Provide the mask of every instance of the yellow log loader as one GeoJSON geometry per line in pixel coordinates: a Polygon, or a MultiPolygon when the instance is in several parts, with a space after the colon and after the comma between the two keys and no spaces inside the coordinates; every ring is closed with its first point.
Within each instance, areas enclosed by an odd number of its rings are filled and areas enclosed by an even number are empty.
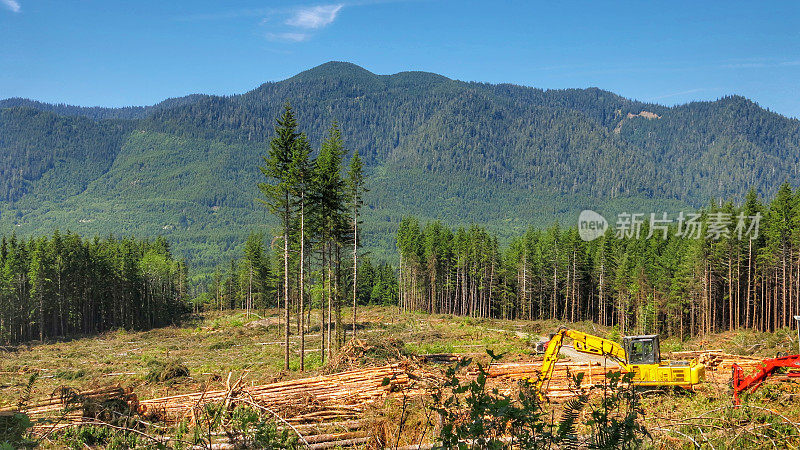
{"type": "Polygon", "coordinates": [[[536,385],[540,398],[544,400],[543,390],[552,376],[565,337],[571,338],[576,351],[610,358],[618,364],[622,372],[634,372],[633,383],[638,386],[661,387],[679,387],[691,389],[705,379],[705,366],[696,360],[684,361],[675,361],[661,360],[659,339],[658,335],[623,336],[623,346],[610,340],[567,328],[561,326],[546,344],[544,359],[536,385]]]}

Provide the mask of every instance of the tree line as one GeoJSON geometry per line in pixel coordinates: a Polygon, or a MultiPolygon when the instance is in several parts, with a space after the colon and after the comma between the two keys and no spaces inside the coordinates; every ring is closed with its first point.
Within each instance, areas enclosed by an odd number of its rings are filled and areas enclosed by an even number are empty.
{"type": "Polygon", "coordinates": [[[770,201],[764,203],[751,188],[743,203],[713,201],[690,222],[662,219],[667,216],[644,214],[635,236],[630,226],[609,227],[599,238],[589,241],[581,239],[578,227],[563,227],[557,224],[545,229],[531,229],[502,249],[497,236],[478,226],[453,230],[437,221],[422,225],[413,216],[403,219],[396,235],[400,255],[399,306],[404,309],[479,317],[497,317],[509,319],[552,319],[571,322],[589,320],[608,326],[616,326],[624,333],[658,333],[682,337],[745,328],[767,331],[796,326],[792,317],[800,313],[800,191],[784,183],[770,201]]]}
{"type": "Polygon", "coordinates": [[[11,343],[37,339],[41,340],[93,334],[117,328],[144,329],[170,324],[187,310],[186,306],[188,269],[185,263],[174,259],[164,238],[148,240],[105,238],[84,239],[73,233],[62,234],[56,231],[51,235],[24,240],[14,235],[1,237],[0,246],[0,342],[11,343]]]}

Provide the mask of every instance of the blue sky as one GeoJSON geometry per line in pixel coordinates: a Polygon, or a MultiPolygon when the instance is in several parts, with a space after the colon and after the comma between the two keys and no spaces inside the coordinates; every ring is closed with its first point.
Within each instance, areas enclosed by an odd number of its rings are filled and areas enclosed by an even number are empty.
{"type": "Polygon", "coordinates": [[[715,1],[564,2],[376,1],[362,0],[313,3],[273,1],[196,1],[0,0],[0,98],[16,96],[69,104],[115,106],[152,104],[165,98],[195,93],[230,94],[245,92],[266,81],[277,81],[330,60],[351,61],[379,74],[411,70],[429,71],[466,81],[507,82],[544,88],[599,87],[636,99],[670,105],[695,100],[715,99],[728,94],[741,94],[774,111],[800,118],[800,1],[753,2],[715,1]]]}

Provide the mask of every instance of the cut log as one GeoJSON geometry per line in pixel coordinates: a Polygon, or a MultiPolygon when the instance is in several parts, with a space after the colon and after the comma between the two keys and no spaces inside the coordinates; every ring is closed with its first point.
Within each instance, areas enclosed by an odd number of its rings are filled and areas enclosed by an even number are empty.
{"type": "Polygon", "coordinates": [[[370,437],[362,437],[360,438],[356,438],[344,440],[325,442],[314,444],[309,445],[310,450],[320,450],[343,447],[350,447],[354,446],[368,443],[371,439],[370,437]]]}

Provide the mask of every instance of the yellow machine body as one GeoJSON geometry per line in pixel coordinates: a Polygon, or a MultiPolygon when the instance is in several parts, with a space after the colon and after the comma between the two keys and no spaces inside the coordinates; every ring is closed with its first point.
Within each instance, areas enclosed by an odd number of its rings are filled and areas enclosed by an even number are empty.
{"type": "Polygon", "coordinates": [[[575,351],[611,358],[619,364],[621,371],[634,373],[633,381],[635,385],[648,386],[675,386],[689,389],[705,380],[705,366],[696,360],[686,361],[661,361],[659,339],[658,335],[626,336],[623,340],[623,345],[607,339],[563,327],[560,327],[547,344],[539,378],[536,383],[540,398],[544,400],[543,388],[552,376],[564,338],[572,338],[575,351]]]}

